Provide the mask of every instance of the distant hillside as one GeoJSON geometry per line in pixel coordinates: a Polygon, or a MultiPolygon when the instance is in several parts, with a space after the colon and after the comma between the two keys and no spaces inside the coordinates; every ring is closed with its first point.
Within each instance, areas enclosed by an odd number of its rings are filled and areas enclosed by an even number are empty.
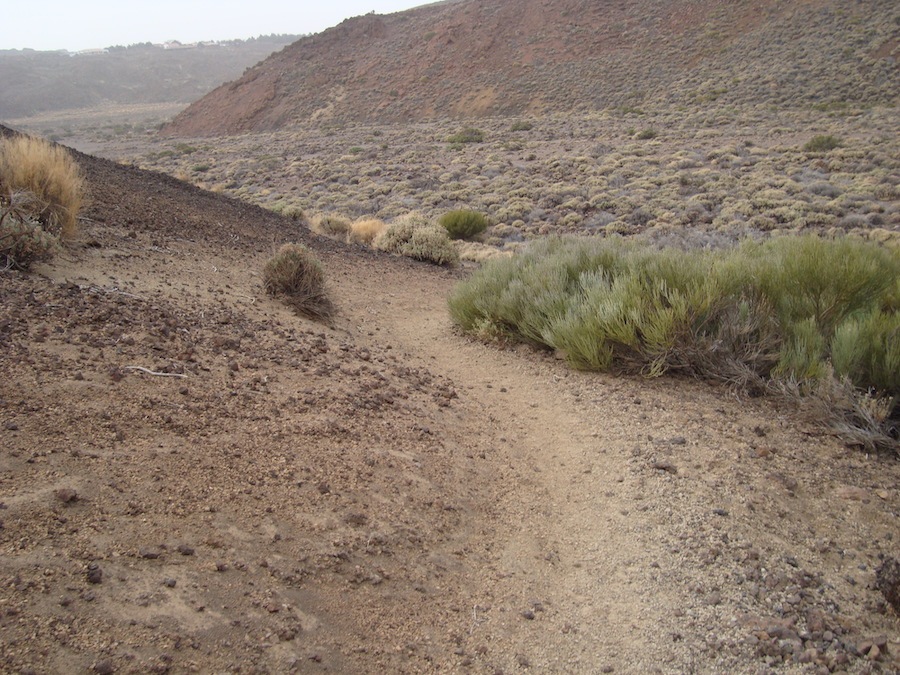
{"type": "Polygon", "coordinates": [[[762,103],[783,106],[895,104],[900,86],[900,5],[894,0],[845,1],[713,0],[463,0],[430,5],[391,15],[368,15],[346,21],[322,33],[302,39],[253,68],[236,81],[220,87],[179,115],[164,132],[175,135],[209,135],[273,129],[315,121],[393,121],[584,111],[616,107],[762,103]]]}
{"type": "Polygon", "coordinates": [[[169,102],[188,103],[204,95],[223,82],[236,78],[247,68],[297,39],[297,35],[272,35],[249,40],[206,44],[189,48],[166,48],[149,44],[110,48],[93,53],[44,52],[29,50],[0,50],[0,118],[9,119],[50,111],[89,107],[104,103],[134,104],[169,102]]]}

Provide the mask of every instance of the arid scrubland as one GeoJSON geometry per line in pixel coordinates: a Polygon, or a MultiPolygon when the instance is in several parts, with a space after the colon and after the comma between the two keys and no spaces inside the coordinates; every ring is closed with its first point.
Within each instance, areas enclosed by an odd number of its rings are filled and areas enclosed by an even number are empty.
{"type": "MultiPolygon", "coordinates": [[[[120,162],[74,153],[89,192],[79,235],[50,264],[0,273],[0,374],[11,392],[0,392],[0,669],[4,672],[175,672],[894,673],[900,667],[897,436],[900,393],[900,173],[897,0],[784,2],[529,0],[469,0],[434,4],[396,15],[359,17],[291,46],[187,109],[171,126],[94,116],[89,129],[62,128],[67,145],[120,162]]],[[[59,122],[43,117],[39,131],[59,135],[59,122]]]]}
{"type": "Polygon", "coordinates": [[[724,107],[652,113],[618,110],[576,117],[537,117],[524,120],[494,119],[478,121],[484,141],[460,143],[447,140],[464,126],[450,122],[379,126],[335,126],[207,140],[180,140],[149,147],[133,143],[122,147],[120,157],[146,168],[160,170],[279,212],[340,215],[346,218],[374,217],[388,222],[413,210],[435,218],[452,209],[471,209],[486,214],[493,224],[482,240],[500,249],[548,233],[649,235],[670,240],[689,238],[699,246],[787,232],[851,233],[886,242],[897,241],[900,224],[900,142],[897,136],[898,114],[894,108],[782,111],[766,106],[739,109],[724,107]],[[841,146],[825,151],[803,149],[815,136],[833,136],[841,146]]]}
{"type": "MultiPolygon", "coordinates": [[[[399,125],[337,125],[208,140],[182,139],[153,147],[123,146],[125,160],[162,171],[306,222],[318,234],[440,264],[481,263],[519,251],[530,241],[562,234],[604,239],[637,238],[664,248],[717,249],[788,234],[849,235],[897,249],[900,244],[900,145],[897,110],[887,107],[777,109],[773,106],[708,106],[662,112],[618,109],[590,115],[484,119],[471,124],[452,121],[399,125]],[[438,224],[458,210],[487,216],[487,231],[451,243],[438,224]],[[377,224],[378,234],[361,235],[353,222],[377,224]]],[[[774,321],[786,332],[763,350],[773,359],[764,365],[734,360],[756,380],[754,386],[798,401],[803,391],[820,407],[812,415],[851,432],[842,434],[852,443],[889,446],[894,384],[879,389],[870,415],[865,382],[853,395],[829,369],[841,359],[830,328],[795,365],[785,366],[804,338],[784,316],[774,321]]],[[[560,318],[547,315],[534,330],[545,335],[527,340],[553,347],[578,362],[578,350],[604,351],[596,329],[567,342],[550,329],[560,318]]],[[[672,347],[698,330],[701,303],[689,304],[686,332],[661,339],[666,360],[684,349],[707,353],[706,339],[689,338],[690,347],[672,347]]],[[[490,311],[460,325],[485,337],[522,332],[521,327],[490,311]]],[[[735,374],[717,362],[702,377],[732,381],[735,374]]],[[[884,325],[873,345],[891,341],[894,329],[884,325]]],[[[883,357],[877,370],[895,370],[894,356],[883,357]]],[[[883,306],[890,317],[896,308],[872,296],[872,307],[883,306]]],[[[544,279],[528,297],[539,297],[548,282],[544,279]]],[[[530,309],[516,305],[514,316],[528,316],[530,309]]],[[[829,271],[819,269],[806,275],[802,283],[829,271]]],[[[621,367],[590,360],[591,368],[621,367]]],[[[859,347],[866,360],[879,350],[859,347]]],[[[480,308],[493,300],[476,298],[471,301],[480,308]]],[[[706,371],[692,360],[686,371],[706,371]]],[[[570,283],[558,301],[575,292],[570,283]]],[[[506,291],[494,289],[487,296],[498,297],[506,291]]],[[[625,352],[635,347],[624,337],[625,352]]],[[[739,388],[747,391],[746,373],[739,388]]]]}

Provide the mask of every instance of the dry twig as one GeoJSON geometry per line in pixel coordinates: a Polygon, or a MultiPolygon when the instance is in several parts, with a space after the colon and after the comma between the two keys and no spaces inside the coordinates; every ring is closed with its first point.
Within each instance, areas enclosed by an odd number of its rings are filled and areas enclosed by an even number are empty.
{"type": "Polygon", "coordinates": [[[137,366],[126,366],[123,370],[134,370],[145,373],[152,376],[163,377],[172,377],[176,378],[187,379],[188,375],[177,373],[166,373],[153,371],[143,367],[137,366]]]}

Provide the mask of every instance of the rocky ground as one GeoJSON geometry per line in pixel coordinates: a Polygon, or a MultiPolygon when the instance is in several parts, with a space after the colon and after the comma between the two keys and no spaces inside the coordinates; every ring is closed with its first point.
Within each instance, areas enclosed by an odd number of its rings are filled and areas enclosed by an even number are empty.
{"type": "Polygon", "coordinates": [[[623,672],[896,672],[900,665],[900,622],[875,585],[876,571],[898,553],[900,464],[844,446],[793,411],[695,381],[630,379],[572,372],[549,354],[477,344],[453,332],[445,307],[446,295],[463,271],[447,271],[320,239],[290,220],[159,175],[80,155],[92,195],[78,242],[31,274],[0,274],[0,436],[0,670],[8,672],[623,672]],[[259,275],[264,261],[284,241],[305,241],[323,262],[338,312],[330,326],[309,322],[263,294],[259,275]]]}

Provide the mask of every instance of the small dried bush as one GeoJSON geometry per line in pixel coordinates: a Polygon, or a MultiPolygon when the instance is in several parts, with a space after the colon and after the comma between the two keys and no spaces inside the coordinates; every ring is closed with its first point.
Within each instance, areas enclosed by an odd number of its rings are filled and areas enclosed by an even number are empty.
{"type": "Polygon", "coordinates": [[[444,229],[431,223],[424,215],[418,212],[412,212],[400,217],[390,224],[374,241],[374,247],[380,250],[442,265],[452,265],[459,261],[459,255],[444,229]]]}
{"type": "Polygon", "coordinates": [[[303,221],[305,218],[305,214],[301,206],[293,205],[289,205],[283,209],[282,214],[283,215],[295,221],[303,221]]]}
{"type": "Polygon", "coordinates": [[[495,246],[474,242],[458,241],[455,243],[459,256],[460,260],[481,264],[489,260],[501,258],[508,258],[515,254],[511,249],[502,249],[495,246]]]}
{"type": "Polygon", "coordinates": [[[382,220],[374,218],[363,218],[356,221],[351,224],[348,238],[348,242],[371,245],[377,236],[384,232],[387,226],[382,220]]]}
{"type": "Polygon", "coordinates": [[[268,208],[292,220],[301,222],[305,220],[306,217],[302,207],[296,204],[280,200],[268,208]]]}
{"type": "Polygon", "coordinates": [[[0,140],[0,194],[8,205],[14,192],[27,192],[34,196],[27,207],[31,216],[39,223],[46,232],[64,239],[73,237],[77,230],[77,215],[84,202],[84,183],[80,169],[69,153],[62,147],[41,139],[24,136],[16,136],[0,140]]]}
{"type": "Polygon", "coordinates": [[[451,239],[469,239],[485,231],[489,224],[488,219],[483,215],[477,212],[468,210],[455,210],[444,214],[439,220],[439,224],[445,229],[451,239]]]}
{"type": "Polygon", "coordinates": [[[10,269],[27,270],[34,262],[50,258],[58,244],[58,239],[44,230],[42,225],[33,218],[32,213],[41,211],[43,207],[39,200],[30,193],[17,192],[5,197],[0,197],[0,269],[10,269]]]}
{"type": "Polygon", "coordinates": [[[350,221],[342,216],[331,214],[321,214],[312,218],[309,228],[318,234],[331,238],[341,240],[346,239],[350,231],[350,221]]]}
{"type": "Polygon", "coordinates": [[[431,226],[431,221],[422,213],[417,211],[407,213],[397,218],[386,227],[373,241],[373,245],[376,249],[395,254],[401,254],[401,249],[409,240],[416,229],[431,226]]]}
{"type": "Polygon", "coordinates": [[[812,194],[833,199],[840,196],[841,192],[840,188],[827,181],[817,181],[806,187],[806,191],[812,194]]]}
{"type": "Polygon", "coordinates": [[[276,254],[265,264],[263,272],[263,281],[266,292],[274,297],[278,297],[300,314],[315,319],[326,319],[333,313],[333,306],[326,292],[324,271],[321,265],[304,245],[290,243],[282,246],[276,254]]]}
{"type": "Polygon", "coordinates": [[[436,226],[428,226],[414,229],[409,239],[399,250],[402,255],[418,260],[446,266],[455,265],[459,260],[459,254],[444,230],[436,226]]]}
{"type": "Polygon", "coordinates": [[[396,254],[400,254],[403,246],[408,242],[416,228],[413,224],[396,222],[387,225],[385,230],[374,239],[373,244],[376,249],[390,253],[396,254]]]}

